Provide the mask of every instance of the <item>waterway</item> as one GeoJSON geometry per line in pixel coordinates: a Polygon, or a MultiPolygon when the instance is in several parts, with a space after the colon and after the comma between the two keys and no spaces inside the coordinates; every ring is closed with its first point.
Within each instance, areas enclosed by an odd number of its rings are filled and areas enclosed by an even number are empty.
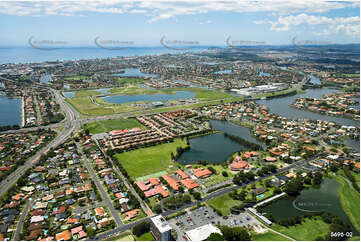
{"type": "Polygon", "coordinates": [[[276,220],[286,218],[308,214],[317,211],[327,211],[335,215],[339,216],[342,220],[346,222],[351,226],[352,226],[347,216],[343,210],[339,199],[338,192],[340,185],[335,179],[325,178],[319,187],[320,188],[312,187],[304,190],[296,197],[287,196],[268,205],[262,209],[262,213],[271,213],[276,220]]]}
{"type": "Polygon", "coordinates": [[[159,75],[155,74],[145,73],[140,72],[139,68],[126,68],[128,69],[124,69],[124,73],[119,73],[111,74],[110,76],[128,77],[151,77],[155,78],[159,75]]]}
{"type": "Polygon", "coordinates": [[[345,118],[338,117],[319,114],[319,113],[296,109],[288,105],[293,103],[296,98],[302,97],[317,98],[321,98],[325,94],[337,92],[337,89],[325,88],[319,88],[317,89],[307,89],[306,93],[298,94],[292,96],[278,97],[270,99],[260,100],[255,101],[260,105],[264,105],[268,107],[270,112],[281,116],[293,119],[304,119],[319,120],[330,121],[335,122],[342,125],[346,125],[359,126],[359,121],[345,118]]]}
{"type": "Polygon", "coordinates": [[[120,104],[123,103],[128,103],[144,101],[152,102],[159,101],[165,101],[181,99],[193,98],[195,97],[195,93],[194,92],[182,91],[177,91],[173,94],[163,94],[143,95],[117,95],[104,97],[104,101],[110,103],[120,104]]]}
{"type": "Polygon", "coordinates": [[[235,152],[246,149],[240,145],[236,142],[227,137],[222,133],[216,133],[210,135],[200,136],[189,140],[191,148],[183,153],[178,159],[179,163],[186,164],[199,163],[199,161],[204,161],[207,163],[223,163],[235,152]]]}
{"type": "Polygon", "coordinates": [[[22,112],[21,107],[22,109],[22,103],[20,98],[9,98],[4,95],[0,95],[0,108],[1,112],[0,119],[0,126],[15,125],[21,125],[22,123],[22,112]]]}

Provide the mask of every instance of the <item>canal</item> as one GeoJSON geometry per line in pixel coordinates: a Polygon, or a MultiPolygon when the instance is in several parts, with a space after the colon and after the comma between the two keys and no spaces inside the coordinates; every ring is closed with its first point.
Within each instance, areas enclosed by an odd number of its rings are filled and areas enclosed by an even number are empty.
{"type": "Polygon", "coordinates": [[[20,98],[11,98],[7,97],[4,95],[0,95],[0,108],[1,112],[0,119],[0,126],[17,125],[21,125],[22,123],[22,113],[21,106],[22,108],[22,103],[20,98]]]}
{"type": "Polygon", "coordinates": [[[293,119],[306,119],[317,120],[330,121],[335,122],[342,125],[346,125],[359,126],[359,121],[345,118],[338,117],[319,114],[319,113],[296,109],[288,105],[293,103],[296,98],[304,97],[315,98],[319,98],[326,94],[337,92],[337,89],[323,88],[318,88],[316,89],[307,89],[306,93],[298,94],[291,96],[278,97],[269,99],[261,100],[257,100],[256,102],[261,105],[267,106],[270,112],[281,116],[293,119]]]}

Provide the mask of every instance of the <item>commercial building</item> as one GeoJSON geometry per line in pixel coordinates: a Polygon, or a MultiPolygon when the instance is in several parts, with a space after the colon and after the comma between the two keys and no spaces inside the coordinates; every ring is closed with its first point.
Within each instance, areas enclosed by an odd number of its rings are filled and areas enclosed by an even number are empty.
{"type": "Polygon", "coordinates": [[[202,241],[209,237],[209,235],[213,233],[217,233],[222,234],[220,230],[221,229],[219,229],[211,224],[207,224],[202,226],[186,232],[186,236],[187,235],[189,240],[192,241],[202,241]]]}
{"type": "Polygon", "coordinates": [[[152,218],[151,217],[151,222],[152,222],[150,226],[151,231],[155,239],[159,241],[167,241],[171,240],[171,227],[165,219],[160,215],[159,215],[152,218]]]}

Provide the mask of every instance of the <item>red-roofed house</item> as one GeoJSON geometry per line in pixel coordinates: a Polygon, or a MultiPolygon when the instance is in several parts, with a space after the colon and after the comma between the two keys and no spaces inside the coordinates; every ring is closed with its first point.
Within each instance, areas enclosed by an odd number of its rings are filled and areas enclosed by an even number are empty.
{"type": "Polygon", "coordinates": [[[193,171],[194,175],[198,178],[204,178],[209,176],[213,173],[210,170],[201,168],[197,168],[199,169],[194,169],[193,171]]]}

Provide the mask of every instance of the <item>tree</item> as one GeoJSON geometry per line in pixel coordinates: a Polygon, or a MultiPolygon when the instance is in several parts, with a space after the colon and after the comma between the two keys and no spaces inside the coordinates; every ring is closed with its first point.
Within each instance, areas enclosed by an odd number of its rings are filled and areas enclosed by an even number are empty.
{"type": "Polygon", "coordinates": [[[147,232],[149,232],[150,228],[150,223],[144,222],[143,222],[139,224],[134,227],[133,226],[132,233],[138,237],[139,237],[143,234],[147,232]]]}
{"type": "Polygon", "coordinates": [[[158,215],[159,214],[162,212],[162,208],[160,204],[156,204],[154,207],[153,211],[154,209],[154,213],[155,211],[158,215]]]}
{"type": "Polygon", "coordinates": [[[201,200],[201,194],[198,192],[194,192],[193,195],[193,197],[197,200],[201,200]]]}
{"type": "Polygon", "coordinates": [[[315,173],[313,180],[313,183],[317,185],[321,184],[322,180],[322,174],[320,172],[316,172],[318,173],[315,173]]]}
{"type": "Polygon", "coordinates": [[[204,240],[207,241],[223,241],[226,239],[223,237],[224,236],[218,233],[212,233],[204,240]]]}
{"type": "Polygon", "coordinates": [[[191,201],[191,199],[190,195],[187,194],[182,197],[182,202],[185,203],[190,203],[191,201]]]}
{"type": "Polygon", "coordinates": [[[220,229],[226,241],[247,241],[251,240],[250,234],[247,231],[247,230],[242,227],[235,227],[231,228],[227,226],[221,226],[220,229]]]}
{"type": "Polygon", "coordinates": [[[223,171],[222,174],[224,177],[228,177],[228,173],[225,171],[223,171]]]}
{"type": "Polygon", "coordinates": [[[93,238],[95,234],[95,230],[90,227],[89,227],[85,230],[87,231],[87,235],[89,238],[93,238]]]}

